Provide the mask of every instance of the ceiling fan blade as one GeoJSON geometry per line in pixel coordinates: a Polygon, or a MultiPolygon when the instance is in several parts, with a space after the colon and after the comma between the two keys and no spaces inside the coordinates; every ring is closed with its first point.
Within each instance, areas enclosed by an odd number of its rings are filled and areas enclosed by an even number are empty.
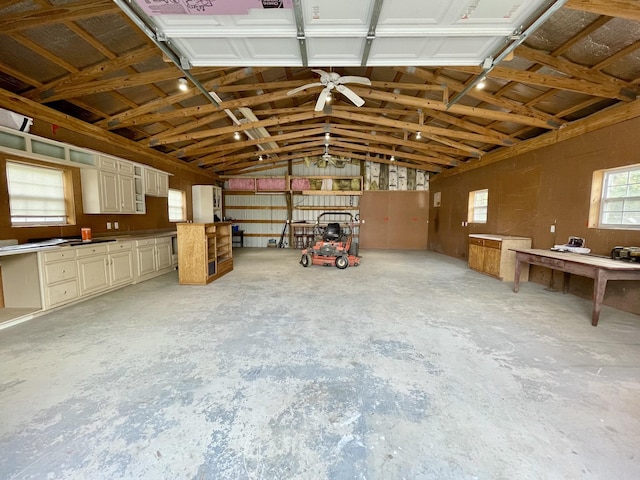
{"type": "Polygon", "coordinates": [[[346,83],[354,83],[366,85],[371,85],[371,81],[368,78],[359,76],[344,76],[340,78],[339,83],[343,84],[346,83]]]}
{"type": "Polygon", "coordinates": [[[354,104],[359,107],[364,105],[365,101],[359,96],[349,88],[343,85],[338,85],[336,88],[339,92],[347,97],[354,104]]]}
{"type": "Polygon", "coordinates": [[[326,102],[328,96],[330,92],[330,88],[326,87],[321,92],[317,100],[317,102],[314,109],[316,111],[322,111],[326,102]]]}
{"type": "Polygon", "coordinates": [[[312,83],[304,85],[300,87],[298,87],[287,92],[287,95],[290,96],[295,94],[306,89],[318,86],[323,86],[323,84],[319,82],[314,82],[316,83],[312,83]]]}
{"type": "Polygon", "coordinates": [[[330,77],[330,73],[323,70],[317,69],[311,69],[312,72],[316,73],[321,76],[321,78],[325,77],[328,78],[330,77]]]}

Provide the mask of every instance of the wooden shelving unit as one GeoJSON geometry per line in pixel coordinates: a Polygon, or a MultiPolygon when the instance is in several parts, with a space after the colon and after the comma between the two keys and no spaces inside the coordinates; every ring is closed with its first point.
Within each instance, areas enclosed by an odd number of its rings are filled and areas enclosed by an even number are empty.
{"type": "Polygon", "coordinates": [[[179,283],[187,285],[205,285],[215,280],[221,276],[233,270],[232,245],[232,228],[230,222],[219,222],[215,223],[183,223],[177,224],[178,254],[178,262],[179,283]]]}

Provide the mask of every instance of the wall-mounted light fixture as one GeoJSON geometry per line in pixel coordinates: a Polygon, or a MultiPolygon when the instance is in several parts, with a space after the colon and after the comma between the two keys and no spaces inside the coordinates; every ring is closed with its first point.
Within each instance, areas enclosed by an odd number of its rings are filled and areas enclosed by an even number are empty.
{"type": "Polygon", "coordinates": [[[186,92],[188,89],[188,83],[186,79],[187,78],[179,78],[178,81],[178,87],[180,91],[186,92]]]}

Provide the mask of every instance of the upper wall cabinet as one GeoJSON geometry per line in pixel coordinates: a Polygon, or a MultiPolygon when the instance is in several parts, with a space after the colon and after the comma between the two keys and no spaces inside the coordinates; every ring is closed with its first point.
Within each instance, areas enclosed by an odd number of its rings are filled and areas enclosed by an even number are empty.
{"type": "Polygon", "coordinates": [[[143,213],[136,211],[136,184],[134,174],[134,164],[116,158],[100,155],[99,160],[99,169],[81,169],[83,207],[85,214],[94,214],[115,213],[126,214],[143,213]]]}
{"type": "Polygon", "coordinates": [[[145,188],[145,194],[151,196],[164,197],[168,197],[168,174],[164,172],[147,167],[144,168],[145,188]]]}

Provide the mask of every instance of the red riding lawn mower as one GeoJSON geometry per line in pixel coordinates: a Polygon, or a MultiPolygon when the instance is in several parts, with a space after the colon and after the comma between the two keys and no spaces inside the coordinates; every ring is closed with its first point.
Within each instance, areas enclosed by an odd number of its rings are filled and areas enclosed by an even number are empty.
{"type": "Polygon", "coordinates": [[[335,266],[340,269],[345,269],[349,266],[358,266],[361,259],[358,255],[358,243],[353,241],[353,233],[355,226],[355,220],[352,214],[347,212],[327,212],[319,215],[314,228],[315,245],[302,250],[302,255],[300,263],[304,268],[313,265],[335,266]],[[348,217],[348,222],[341,223],[333,221],[325,223],[321,220],[326,216],[334,220],[338,217],[348,217]]]}

